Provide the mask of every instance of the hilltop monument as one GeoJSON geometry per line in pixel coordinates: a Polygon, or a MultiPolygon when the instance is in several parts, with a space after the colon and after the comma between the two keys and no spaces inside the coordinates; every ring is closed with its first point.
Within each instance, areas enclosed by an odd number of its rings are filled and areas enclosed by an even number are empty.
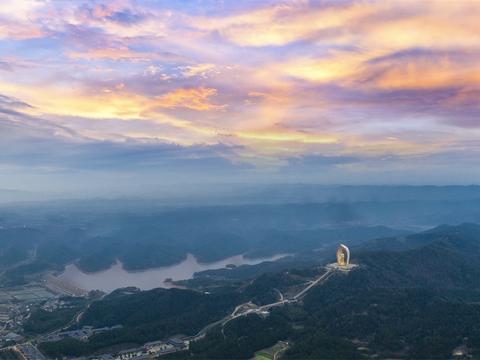
{"type": "Polygon", "coordinates": [[[358,267],[358,264],[353,264],[350,262],[351,258],[350,250],[346,245],[340,244],[336,252],[336,262],[330,263],[325,266],[327,270],[334,271],[339,271],[345,273],[347,273],[354,269],[358,267]]]}
{"type": "Polygon", "coordinates": [[[338,266],[343,267],[348,267],[350,264],[350,251],[346,245],[340,244],[339,248],[338,248],[336,253],[337,261],[338,266]]]}

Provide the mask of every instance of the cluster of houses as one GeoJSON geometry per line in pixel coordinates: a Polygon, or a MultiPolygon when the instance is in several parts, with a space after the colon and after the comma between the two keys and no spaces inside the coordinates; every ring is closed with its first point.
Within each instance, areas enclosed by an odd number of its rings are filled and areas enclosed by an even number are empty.
{"type": "MultiPolygon", "coordinates": [[[[142,347],[121,351],[115,354],[110,355],[110,360],[136,360],[149,359],[157,357],[163,355],[180,351],[187,350],[189,346],[189,341],[182,337],[175,337],[167,340],[157,341],[146,343],[142,347]]],[[[103,358],[102,360],[108,360],[103,358]]]]}
{"type": "Polygon", "coordinates": [[[80,329],[70,330],[69,331],[57,332],[50,334],[43,338],[42,341],[47,342],[58,341],[67,338],[73,338],[82,341],[87,341],[89,337],[93,335],[109,331],[120,329],[124,326],[120,325],[116,325],[111,327],[94,328],[91,326],[85,326],[80,329]]]}

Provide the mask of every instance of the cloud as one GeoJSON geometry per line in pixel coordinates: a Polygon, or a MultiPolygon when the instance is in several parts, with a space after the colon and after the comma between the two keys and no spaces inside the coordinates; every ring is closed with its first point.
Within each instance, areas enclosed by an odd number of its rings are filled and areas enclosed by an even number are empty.
{"type": "Polygon", "coordinates": [[[26,23],[19,23],[8,20],[4,18],[0,18],[1,25],[0,26],[0,39],[24,40],[31,39],[40,38],[45,35],[44,31],[38,26],[34,24],[26,23]]]}
{"type": "Polygon", "coordinates": [[[87,143],[93,148],[116,152],[120,143],[131,143],[132,159],[145,150],[145,157],[151,159],[156,151],[144,146],[148,142],[169,143],[201,152],[202,148],[225,144],[215,150],[230,161],[248,162],[263,170],[333,161],[331,167],[366,171],[377,159],[424,158],[446,151],[468,154],[476,151],[472,145],[479,136],[480,47],[477,2],[408,1],[252,1],[216,6],[217,2],[178,4],[174,2],[143,2],[123,0],[112,2],[75,2],[7,1],[0,9],[1,92],[8,96],[0,99],[1,119],[21,128],[43,129],[42,137],[56,143],[59,136],[68,140],[68,151],[86,153],[86,145],[71,145],[73,139],[87,143]]]}
{"type": "Polygon", "coordinates": [[[28,104],[15,98],[0,94],[0,107],[6,109],[4,108],[11,109],[16,109],[28,108],[32,107],[28,104]]]}
{"type": "Polygon", "coordinates": [[[42,137],[32,129],[18,128],[14,129],[9,125],[0,122],[0,130],[4,133],[15,139],[15,147],[11,141],[3,139],[1,144],[0,165],[13,165],[18,168],[47,169],[51,172],[94,170],[119,172],[124,171],[141,171],[149,173],[160,173],[166,171],[186,171],[205,170],[217,172],[224,172],[233,169],[249,168],[245,163],[236,165],[228,158],[229,148],[222,146],[181,146],[160,141],[144,142],[133,140],[125,142],[95,141],[73,141],[69,139],[58,137],[42,137]]]}
{"type": "Polygon", "coordinates": [[[185,108],[193,110],[202,111],[219,110],[224,108],[224,105],[218,105],[211,102],[210,98],[217,95],[217,90],[212,88],[205,88],[202,87],[198,88],[186,88],[178,89],[156,98],[155,104],[160,107],[171,108],[185,108]]]}
{"type": "Polygon", "coordinates": [[[468,52],[459,52],[456,54],[452,54],[444,52],[426,52],[417,51],[381,59],[372,61],[372,65],[368,69],[369,74],[363,76],[369,80],[365,81],[376,87],[384,89],[422,89],[462,87],[470,85],[480,85],[480,72],[476,63],[472,62],[472,58],[468,52]]]}
{"type": "MultiPolygon", "coordinates": [[[[108,59],[118,61],[135,61],[146,62],[161,58],[165,58],[162,56],[159,56],[159,54],[153,54],[145,52],[136,52],[131,50],[127,47],[118,47],[116,48],[105,48],[89,49],[83,52],[81,51],[72,51],[67,53],[67,56],[74,59],[99,60],[104,59],[108,59]]],[[[168,58],[168,54],[164,57],[168,58]]]]}
{"type": "Polygon", "coordinates": [[[132,25],[137,24],[144,20],[145,19],[145,15],[133,12],[131,9],[124,9],[122,10],[113,12],[107,16],[108,19],[115,22],[126,25],[132,25]]]}
{"type": "Polygon", "coordinates": [[[57,36],[63,39],[67,47],[64,52],[67,57],[73,59],[80,59],[93,61],[98,60],[106,60],[139,62],[160,61],[184,64],[191,63],[188,58],[167,50],[163,51],[157,49],[147,42],[141,50],[138,46],[139,44],[132,38],[126,38],[113,34],[106,33],[102,28],[86,26],[85,24],[66,24],[61,32],[57,32],[57,36]]]}
{"type": "Polygon", "coordinates": [[[320,168],[335,166],[339,165],[350,164],[363,161],[359,158],[350,156],[334,156],[312,155],[307,155],[299,157],[295,157],[287,159],[289,167],[294,167],[303,169],[308,168],[312,170],[316,170],[320,168]]]}
{"type": "Polygon", "coordinates": [[[16,66],[10,61],[6,61],[0,60],[0,70],[5,71],[12,71],[14,70],[16,66]]]}
{"type": "Polygon", "coordinates": [[[10,165],[17,168],[46,169],[50,172],[93,170],[97,169],[103,171],[143,171],[152,173],[166,171],[195,171],[195,169],[207,169],[214,172],[222,172],[250,167],[233,158],[238,148],[221,144],[209,145],[198,144],[187,146],[182,146],[174,143],[162,141],[157,139],[125,138],[119,141],[105,140],[97,140],[84,136],[69,128],[38,118],[23,113],[22,109],[29,108],[28,104],[0,94],[0,166],[10,165]]]}
{"type": "Polygon", "coordinates": [[[274,65],[266,71],[273,73],[281,74],[281,75],[318,83],[322,83],[348,80],[356,78],[362,70],[363,63],[368,59],[367,55],[355,52],[336,52],[322,58],[298,58],[274,65]]]}
{"type": "Polygon", "coordinates": [[[197,17],[191,20],[192,25],[204,30],[217,31],[229,40],[239,45],[246,46],[280,46],[314,37],[316,33],[332,28],[337,29],[360,18],[368,15],[376,11],[376,7],[367,3],[348,3],[340,2],[336,5],[331,4],[324,6],[312,7],[305,1],[291,1],[272,6],[257,9],[233,15],[210,18],[197,17]]]}
{"type": "Polygon", "coordinates": [[[315,134],[309,133],[286,129],[270,129],[258,130],[252,131],[240,131],[235,134],[237,137],[252,140],[256,140],[270,142],[280,142],[303,143],[326,144],[331,144],[339,141],[336,137],[329,135],[315,134]]]}
{"type": "Polygon", "coordinates": [[[323,2],[315,5],[307,1],[288,1],[279,3],[273,6],[260,7],[238,13],[212,17],[192,17],[190,23],[199,29],[217,32],[233,43],[243,46],[281,46],[300,41],[317,41],[333,45],[345,45],[349,44],[362,48],[383,48],[389,51],[414,47],[429,47],[433,45],[442,47],[455,46],[469,47],[478,45],[477,35],[479,28],[475,15],[480,9],[478,2],[470,1],[452,3],[439,0],[418,3],[411,1],[357,1],[323,2]]]}
{"type": "Polygon", "coordinates": [[[213,64],[199,64],[197,65],[191,66],[187,66],[183,72],[183,75],[187,77],[200,76],[204,78],[206,78],[209,73],[215,69],[215,65],[213,64]]]}
{"type": "Polygon", "coordinates": [[[35,13],[42,5],[40,2],[32,0],[23,0],[21,1],[7,0],[2,2],[2,6],[0,8],[0,39],[24,40],[44,37],[45,33],[41,25],[30,20],[35,17],[35,13]]]}

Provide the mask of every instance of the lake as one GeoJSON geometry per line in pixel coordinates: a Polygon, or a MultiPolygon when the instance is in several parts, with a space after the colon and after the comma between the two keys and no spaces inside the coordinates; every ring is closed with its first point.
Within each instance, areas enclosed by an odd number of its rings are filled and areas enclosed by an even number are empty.
{"type": "Polygon", "coordinates": [[[242,265],[253,265],[268,261],[275,261],[289,255],[281,254],[266,258],[260,258],[254,259],[246,258],[242,255],[233,256],[216,262],[208,263],[200,263],[193,254],[188,254],[185,260],[175,265],[164,267],[148,269],[143,271],[126,271],[119,261],[107,270],[93,273],[84,273],[74,264],[67,265],[64,272],[58,276],[59,279],[72,285],[88,291],[93,290],[101,290],[106,292],[110,292],[116,289],[130,286],[134,286],[143,290],[147,290],[160,287],[165,288],[175,287],[176,286],[164,280],[171,279],[174,281],[191,279],[196,272],[226,268],[229,265],[241,266],[242,265]]]}

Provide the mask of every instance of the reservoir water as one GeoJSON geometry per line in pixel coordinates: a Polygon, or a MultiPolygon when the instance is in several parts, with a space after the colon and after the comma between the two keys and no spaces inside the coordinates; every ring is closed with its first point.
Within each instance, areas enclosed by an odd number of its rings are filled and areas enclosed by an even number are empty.
{"type": "Polygon", "coordinates": [[[180,263],[170,266],[131,272],[125,270],[119,261],[107,270],[93,273],[84,273],[74,264],[67,265],[64,272],[57,277],[62,281],[85,290],[101,290],[106,292],[110,292],[116,289],[130,286],[134,286],[143,290],[147,290],[160,287],[165,288],[170,288],[175,286],[169,282],[164,281],[170,279],[174,281],[192,279],[195,273],[207,270],[220,269],[225,268],[229,265],[241,266],[242,265],[253,265],[268,261],[275,261],[289,255],[281,254],[266,258],[249,259],[241,255],[230,257],[216,262],[208,263],[200,263],[192,254],[188,254],[185,260],[180,263]]]}

